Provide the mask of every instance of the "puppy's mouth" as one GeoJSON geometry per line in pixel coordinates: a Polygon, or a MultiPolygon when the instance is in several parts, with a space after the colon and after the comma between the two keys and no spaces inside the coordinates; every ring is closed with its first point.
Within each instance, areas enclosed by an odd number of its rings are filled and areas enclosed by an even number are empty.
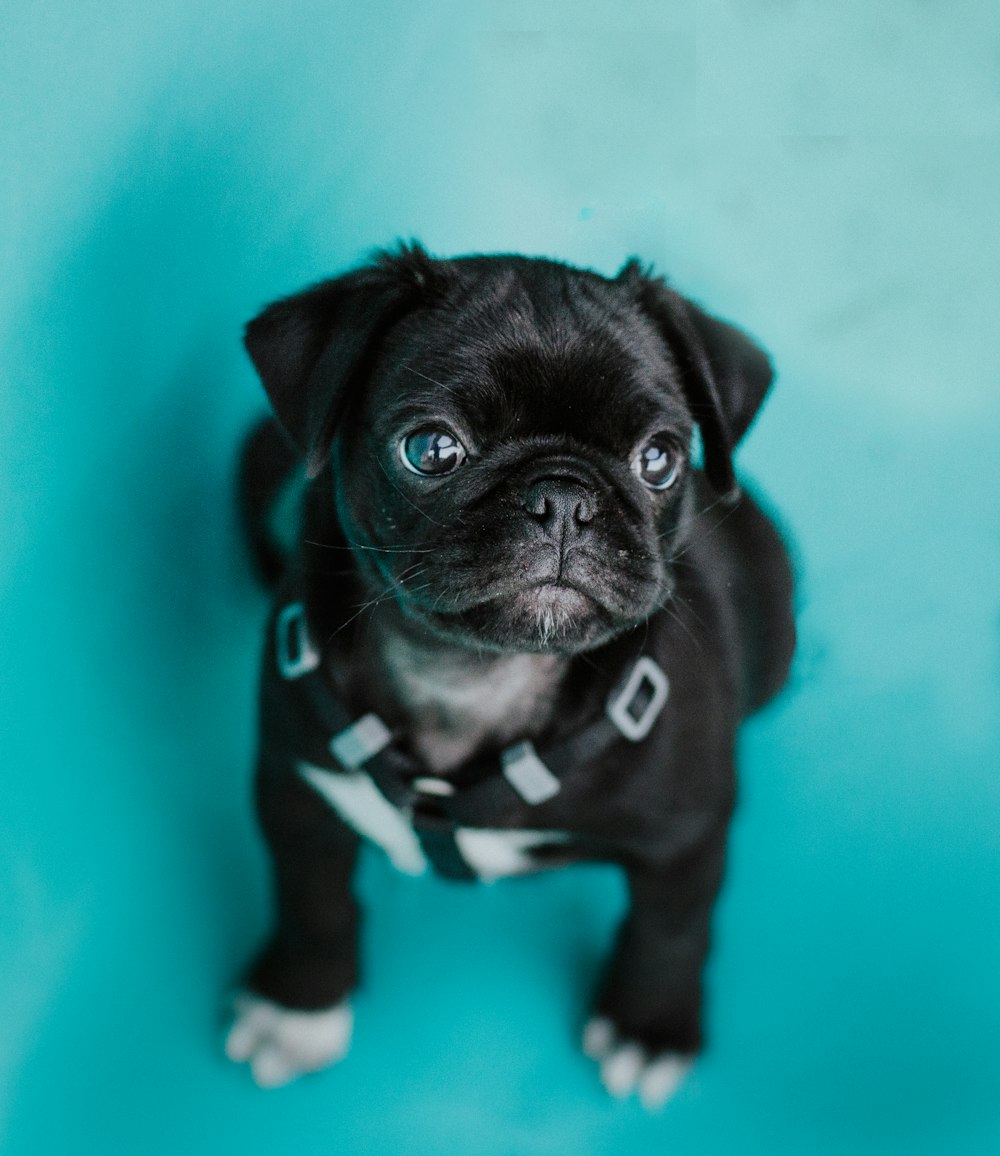
{"type": "MultiPolygon", "coordinates": [[[[397,608],[410,623],[447,642],[482,651],[577,654],[595,648],[646,620],[668,594],[671,581],[660,555],[621,534],[570,546],[531,539],[512,542],[501,533],[484,533],[443,542],[439,548],[392,560],[401,577],[388,575],[397,608]]],[[[383,558],[363,559],[384,572],[391,569],[383,558]]]]}
{"type": "Polygon", "coordinates": [[[579,630],[579,624],[593,617],[598,608],[595,601],[576,587],[558,582],[545,582],[516,594],[511,601],[512,616],[517,621],[527,622],[529,627],[533,621],[539,647],[546,650],[551,645],[558,647],[560,638],[566,637],[567,641],[571,635],[579,630]]]}
{"type": "Polygon", "coordinates": [[[477,648],[499,652],[576,653],[596,647],[642,619],[643,615],[631,616],[612,611],[598,598],[565,581],[549,580],[456,607],[428,609],[410,602],[401,604],[404,613],[418,620],[443,638],[477,648]]]}

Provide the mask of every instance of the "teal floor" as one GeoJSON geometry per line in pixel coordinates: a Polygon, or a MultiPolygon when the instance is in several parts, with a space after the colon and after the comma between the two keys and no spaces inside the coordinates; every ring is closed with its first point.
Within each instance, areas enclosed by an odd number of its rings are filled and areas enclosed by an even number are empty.
{"type": "Polygon", "coordinates": [[[1000,12],[985,0],[699,3],[331,2],[78,5],[58,0],[5,12],[0,72],[0,714],[0,1150],[7,1156],[312,1156],[558,1156],[1000,1154],[1000,357],[1000,12]],[[230,497],[234,445],[263,398],[239,345],[240,325],[262,304],[399,237],[419,236],[432,251],[515,250],[556,256],[612,272],[630,252],[656,262],[680,287],[759,335],[781,368],[777,390],[740,456],[743,469],[781,509],[800,558],[801,645],[792,689],[743,734],[742,797],[710,971],[710,1050],[662,1116],[608,1100],[575,1044],[587,997],[623,898],[612,871],[579,870],[472,891],[395,876],[373,852],[362,864],[367,982],[357,1001],[356,1045],[343,1067],[281,1092],[261,1093],[220,1054],[223,996],[266,924],[267,886],[248,796],[256,651],[265,606],[240,553],[230,497]]]}

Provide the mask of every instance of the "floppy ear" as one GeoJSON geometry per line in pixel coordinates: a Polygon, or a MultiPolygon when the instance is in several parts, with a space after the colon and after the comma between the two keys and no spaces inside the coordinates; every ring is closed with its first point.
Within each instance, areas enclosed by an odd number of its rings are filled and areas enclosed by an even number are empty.
{"type": "Polygon", "coordinates": [[[382,340],[399,320],[443,289],[442,263],[436,263],[416,244],[376,255],[372,263],[272,304],[246,326],[244,342],[280,422],[306,457],[308,475],[315,478],[323,468],[339,420],[356,385],[373,366],[382,340]]]}
{"type": "Polygon", "coordinates": [[[732,463],[732,452],[750,426],[773,381],[773,369],[768,355],[741,330],[712,316],[671,289],[664,280],[647,272],[633,259],[624,266],[618,279],[634,292],[644,312],[653,320],[678,362],[682,375],[682,386],[690,408],[702,431],[705,473],[719,495],[734,502],[740,497],[732,463]]]}

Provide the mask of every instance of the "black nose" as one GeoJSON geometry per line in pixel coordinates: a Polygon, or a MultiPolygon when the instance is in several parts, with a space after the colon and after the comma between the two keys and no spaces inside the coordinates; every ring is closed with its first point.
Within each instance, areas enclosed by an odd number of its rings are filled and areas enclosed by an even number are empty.
{"type": "Polygon", "coordinates": [[[543,477],[532,482],[525,491],[522,504],[527,513],[538,520],[550,535],[561,538],[578,532],[579,528],[592,521],[595,511],[594,498],[586,487],[574,479],[559,477],[543,477]]]}

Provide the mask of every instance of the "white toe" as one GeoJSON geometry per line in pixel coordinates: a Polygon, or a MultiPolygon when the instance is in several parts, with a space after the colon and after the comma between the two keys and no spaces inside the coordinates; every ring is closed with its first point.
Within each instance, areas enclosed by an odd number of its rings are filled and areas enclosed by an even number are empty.
{"type": "Polygon", "coordinates": [[[610,1049],[614,1041],[615,1032],[611,1021],[602,1017],[595,1017],[588,1022],[584,1030],[582,1042],[582,1049],[585,1055],[592,1059],[602,1059],[610,1049]]]}
{"type": "Polygon", "coordinates": [[[252,1077],[258,1086],[265,1089],[280,1087],[292,1082],[297,1074],[279,1049],[271,1044],[265,1044],[254,1052],[250,1064],[252,1077]]]}
{"type": "Polygon", "coordinates": [[[691,1060],[678,1054],[666,1054],[656,1059],[646,1067],[639,1079],[639,1097],[644,1107],[649,1111],[657,1111],[670,1099],[685,1077],[691,1066],[691,1060]]]}
{"type": "Polygon", "coordinates": [[[615,1048],[601,1063],[601,1077],[605,1087],[610,1094],[618,1098],[624,1098],[632,1092],[643,1067],[645,1058],[643,1050],[638,1044],[627,1043],[615,1048]]]}
{"type": "Polygon", "coordinates": [[[249,1059],[259,1043],[267,1034],[269,1023],[273,1021],[275,1009],[274,1005],[246,996],[240,996],[235,1003],[235,1019],[225,1040],[225,1050],[228,1057],[235,1062],[243,1062],[249,1059]]]}
{"type": "Polygon", "coordinates": [[[343,1058],[349,1048],[353,1024],[353,1015],[349,1004],[343,1003],[332,1008],[317,1012],[283,1012],[275,1031],[275,1037],[285,1055],[299,1070],[314,1070],[336,1062],[343,1058]]]}
{"type": "Polygon", "coordinates": [[[289,1083],[304,1073],[316,1071],[339,1061],[348,1052],[353,1026],[353,1013],[347,1002],[316,1012],[292,1010],[252,995],[243,995],[235,1003],[236,1018],[224,1044],[227,1056],[236,1062],[249,1062],[254,1080],[261,1087],[273,1088],[289,1083]]]}

